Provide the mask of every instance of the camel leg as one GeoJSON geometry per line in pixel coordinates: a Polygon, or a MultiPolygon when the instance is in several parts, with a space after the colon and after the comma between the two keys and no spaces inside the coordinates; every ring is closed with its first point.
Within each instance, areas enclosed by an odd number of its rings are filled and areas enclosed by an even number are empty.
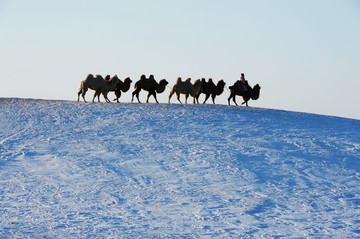
{"type": "Polygon", "coordinates": [[[150,91],[147,96],[146,104],[147,103],[149,103],[149,99],[151,95],[150,91]]]}
{"type": "Polygon", "coordinates": [[[112,101],[117,101],[117,103],[121,103],[119,102],[119,98],[121,97],[121,91],[115,91],[116,98],[112,101]]]}
{"type": "Polygon", "coordinates": [[[85,91],[82,95],[82,97],[85,103],[87,103],[87,101],[85,99],[85,91]]]}
{"type": "Polygon", "coordinates": [[[231,94],[228,98],[228,105],[230,105],[230,101],[232,97],[232,96],[231,94]]]}
{"type": "Polygon", "coordinates": [[[235,98],[236,98],[236,95],[233,96],[233,101],[236,105],[237,107],[238,105],[235,98]]]}
{"type": "Polygon", "coordinates": [[[155,91],[152,95],[154,96],[156,103],[160,104],[159,103],[159,101],[158,103],[156,92],[155,91]]]}
{"type": "Polygon", "coordinates": [[[215,100],[216,96],[215,94],[211,96],[213,97],[212,98],[213,104],[215,104],[215,100]]]}
{"type": "Polygon", "coordinates": [[[95,99],[97,95],[96,93],[98,92],[95,91],[95,92],[92,100],[93,104],[95,99]]]}
{"type": "Polygon", "coordinates": [[[177,100],[182,104],[181,100],[180,99],[180,93],[177,93],[177,100]]]}
{"type": "Polygon", "coordinates": [[[132,92],[132,97],[131,102],[133,102],[134,97],[135,93],[135,92],[136,91],[132,92]]]}
{"type": "Polygon", "coordinates": [[[200,93],[198,94],[194,97],[194,102],[195,104],[195,100],[196,98],[196,103],[199,104],[199,100],[198,100],[200,96],[200,93]]]}
{"type": "Polygon", "coordinates": [[[86,101],[85,97],[87,89],[82,89],[82,97],[85,103],[86,103],[86,101]]]}
{"type": "Polygon", "coordinates": [[[246,107],[248,107],[248,103],[247,102],[249,101],[245,101],[242,103],[243,104],[241,105],[246,104],[246,107]]]}
{"type": "Polygon", "coordinates": [[[152,91],[148,93],[148,95],[146,103],[149,103],[149,99],[151,95],[153,96],[157,104],[158,103],[159,103],[157,99],[156,92],[157,91],[152,91]]]}
{"type": "Polygon", "coordinates": [[[102,93],[104,98],[107,103],[110,103],[110,101],[107,96],[107,92],[104,92],[102,93]]]}
{"type": "Polygon", "coordinates": [[[243,101],[242,105],[245,104],[246,104],[247,108],[248,106],[248,102],[250,99],[250,97],[244,96],[243,97],[244,103],[243,101]]]}
{"type": "Polygon", "coordinates": [[[233,99],[233,102],[236,104],[234,105],[238,105],[236,102],[235,97],[236,95],[235,94],[231,94],[228,99],[228,103],[230,106],[230,100],[233,99]]]}
{"type": "Polygon", "coordinates": [[[170,100],[174,93],[174,91],[172,89],[169,95],[169,98],[168,103],[170,103],[170,100]]]}
{"type": "Polygon", "coordinates": [[[210,94],[206,94],[206,95],[205,99],[203,103],[204,105],[210,96],[210,94]]]}
{"type": "Polygon", "coordinates": [[[154,91],[149,91],[147,98],[146,104],[147,103],[149,103],[149,99],[152,94],[155,99],[158,104],[158,102],[156,98],[156,92],[154,91]]]}
{"type": "Polygon", "coordinates": [[[138,101],[138,103],[141,103],[139,97],[139,92],[137,92],[136,95],[136,97],[138,101]]]}
{"type": "Polygon", "coordinates": [[[77,100],[79,103],[80,96],[82,92],[81,88],[78,93],[78,100],[77,100]]]}
{"type": "Polygon", "coordinates": [[[189,94],[186,94],[185,97],[185,104],[187,104],[187,99],[188,101],[189,94]]]}
{"type": "Polygon", "coordinates": [[[133,100],[134,97],[135,95],[138,101],[138,103],[141,103],[139,99],[139,94],[140,90],[137,89],[133,91],[132,96],[132,101],[130,102],[133,102],[133,100]]]}
{"type": "Polygon", "coordinates": [[[99,103],[100,101],[100,97],[101,91],[96,91],[95,94],[97,96],[98,100],[99,103]]]}

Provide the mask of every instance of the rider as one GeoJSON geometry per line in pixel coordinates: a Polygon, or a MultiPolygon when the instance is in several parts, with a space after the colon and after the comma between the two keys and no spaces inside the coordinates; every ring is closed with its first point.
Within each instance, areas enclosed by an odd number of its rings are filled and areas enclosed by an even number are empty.
{"type": "Polygon", "coordinates": [[[249,88],[249,87],[248,83],[245,79],[244,73],[241,73],[240,80],[239,79],[240,85],[241,87],[244,92],[246,92],[249,88]]]}

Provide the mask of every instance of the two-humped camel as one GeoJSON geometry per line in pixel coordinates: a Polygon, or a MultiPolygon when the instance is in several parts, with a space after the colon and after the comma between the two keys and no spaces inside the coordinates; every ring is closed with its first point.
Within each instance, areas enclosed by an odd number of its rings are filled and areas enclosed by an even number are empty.
{"type": "Polygon", "coordinates": [[[191,78],[189,78],[185,81],[182,81],[180,76],[177,80],[176,84],[173,87],[170,92],[169,99],[169,103],[170,103],[171,96],[176,93],[177,97],[177,100],[181,103],[182,103],[180,99],[180,94],[185,94],[185,102],[187,105],[187,100],[190,95],[193,97],[193,103],[195,103],[195,99],[196,95],[200,92],[202,83],[200,79],[196,80],[194,84],[191,83],[191,78]]]}
{"type": "MultiPolygon", "coordinates": [[[[96,75],[95,78],[93,74],[89,74],[86,78],[86,79],[81,82],[80,87],[78,94],[78,102],[80,98],[80,93],[85,103],[86,101],[85,96],[88,89],[91,89],[95,91],[94,96],[92,100],[93,103],[95,98],[95,97],[101,94],[103,94],[104,98],[105,98],[106,102],[110,102],[110,101],[107,96],[108,92],[111,91],[115,91],[116,89],[117,84],[119,83],[119,79],[117,77],[106,80],[100,75],[96,75]]],[[[98,96],[98,101],[100,101],[99,97],[98,96]]]]}

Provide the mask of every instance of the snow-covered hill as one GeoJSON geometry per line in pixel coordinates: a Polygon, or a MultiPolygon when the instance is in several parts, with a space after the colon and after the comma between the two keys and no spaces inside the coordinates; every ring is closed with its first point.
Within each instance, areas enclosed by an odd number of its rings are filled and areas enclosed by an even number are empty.
{"type": "Polygon", "coordinates": [[[218,105],[210,105],[85,103],[1,98],[0,103],[0,238],[11,238],[201,238],[277,237],[296,238],[318,237],[341,238],[360,237],[360,121],[341,118],[274,110],[218,105]]]}

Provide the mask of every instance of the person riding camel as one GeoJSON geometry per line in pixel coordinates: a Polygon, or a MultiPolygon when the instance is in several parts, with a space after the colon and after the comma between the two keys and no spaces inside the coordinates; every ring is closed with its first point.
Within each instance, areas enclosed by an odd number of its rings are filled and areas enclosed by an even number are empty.
{"type": "Polygon", "coordinates": [[[245,79],[244,73],[241,73],[241,76],[239,81],[240,83],[241,89],[245,92],[249,90],[249,86],[247,81],[245,79]]]}

